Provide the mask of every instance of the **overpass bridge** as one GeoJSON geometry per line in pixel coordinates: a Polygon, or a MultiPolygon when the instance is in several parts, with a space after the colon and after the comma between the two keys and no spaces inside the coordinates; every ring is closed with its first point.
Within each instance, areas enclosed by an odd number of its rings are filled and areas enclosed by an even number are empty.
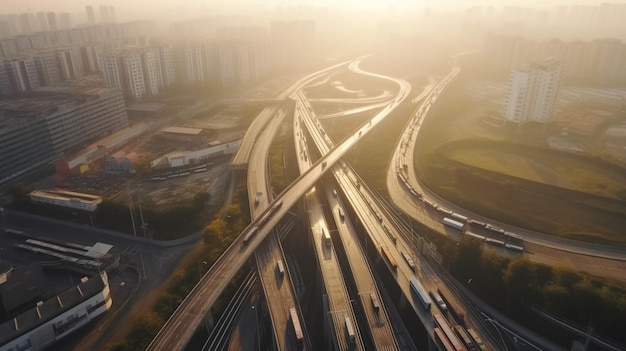
{"type": "MultiPolygon", "coordinates": [[[[288,267],[278,236],[274,232],[263,242],[255,253],[256,265],[267,303],[274,334],[275,349],[280,350],[309,350],[309,338],[293,286],[288,267]],[[295,325],[299,325],[299,333],[294,328],[294,323],[291,319],[292,308],[294,309],[298,320],[295,325]]],[[[278,128],[282,123],[286,114],[284,108],[280,108],[269,121],[252,150],[250,156],[254,167],[248,168],[247,184],[251,218],[256,220],[270,204],[272,197],[267,172],[267,156],[269,148],[278,128]]]]}
{"type": "Polygon", "coordinates": [[[408,89],[401,89],[399,93],[390,104],[373,117],[367,125],[361,127],[355,134],[348,137],[324,157],[316,162],[309,170],[300,176],[275,198],[268,208],[259,215],[225,251],[205,274],[166,322],[163,327],[148,346],[146,350],[180,350],[187,344],[196,326],[200,324],[210,307],[217,299],[228,283],[280,220],[288,211],[331,167],[335,163],[355,144],[373,129],[392,111],[408,96],[408,89]]]}
{"type": "MultiPolygon", "coordinates": [[[[377,350],[399,350],[397,342],[388,317],[386,306],[381,296],[369,265],[359,243],[357,236],[349,218],[345,214],[343,205],[336,191],[331,191],[327,186],[319,186],[326,197],[336,223],[340,239],[347,256],[349,268],[344,270],[351,272],[356,288],[357,299],[365,316],[363,333],[371,337],[371,342],[377,350]]],[[[326,133],[320,133],[316,125],[312,121],[313,112],[304,95],[300,93],[297,100],[294,122],[294,131],[299,128],[314,129],[312,136],[321,154],[326,154],[331,149],[327,143],[332,144],[326,133]]],[[[304,134],[302,130],[298,133],[302,139],[304,134]]],[[[333,166],[333,174],[339,166],[333,166]]],[[[296,145],[301,144],[296,141],[296,145]]]]}

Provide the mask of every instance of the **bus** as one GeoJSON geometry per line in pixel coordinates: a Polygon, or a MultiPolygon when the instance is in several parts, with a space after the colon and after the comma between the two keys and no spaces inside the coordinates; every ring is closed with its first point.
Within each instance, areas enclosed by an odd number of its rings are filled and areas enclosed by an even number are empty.
{"type": "Polygon", "coordinates": [[[376,292],[371,292],[370,295],[372,306],[375,312],[378,312],[380,307],[380,303],[378,298],[376,294],[376,292]]]}
{"type": "Polygon", "coordinates": [[[436,301],[437,304],[442,311],[447,311],[447,306],[446,304],[441,297],[437,292],[430,292],[430,295],[434,301],[436,301]]]}
{"type": "Polygon", "coordinates": [[[416,294],[419,300],[422,305],[426,310],[430,310],[430,308],[432,301],[429,296],[425,289],[419,281],[414,277],[412,277],[410,281],[411,290],[416,294]]]}
{"type": "Polygon", "coordinates": [[[452,214],[451,212],[451,217],[452,217],[456,220],[463,221],[461,222],[466,222],[468,219],[469,218],[465,216],[455,212],[453,212],[452,214]]]}
{"type": "Polygon", "coordinates": [[[252,229],[244,236],[243,243],[244,246],[248,244],[251,239],[257,234],[258,228],[259,227],[252,227],[252,229]]]}
{"type": "Polygon", "coordinates": [[[326,246],[331,246],[331,238],[329,232],[323,228],[322,227],[323,240],[326,246]]]}
{"type": "Polygon", "coordinates": [[[415,272],[416,268],[415,262],[414,261],[409,254],[403,251],[401,253],[403,257],[413,272],[415,272]]]}
{"type": "Polygon", "coordinates": [[[462,231],[464,226],[464,224],[462,223],[447,217],[444,217],[443,220],[443,224],[458,230],[462,231]]]}
{"type": "Polygon", "coordinates": [[[485,237],[485,242],[489,244],[497,246],[501,246],[503,247],[505,243],[504,242],[504,241],[487,237],[486,239],[485,237]]]}
{"type": "Polygon", "coordinates": [[[346,316],[345,317],[345,324],[347,336],[350,344],[353,345],[355,344],[355,333],[353,325],[351,320],[350,317],[346,316]]]}
{"type": "Polygon", "coordinates": [[[303,333],[296,309],[292,307],[289,311],[290,313],[290,319],[291,319],[294,330],[297,347],[298,351],[303,349],[304,342],[304,338],[303,333]]]}
{"type": "Polygon", "coordinates": [[[481,241],[485,241],[486,237],[469,231],[466,231],[465,233],[466,235],[477,239],[481,241]]]}
{"type": "Polygon", "coordinates": [[[277,269],[280,276],[283,276],[284,274],[284,265],[282,260],[278,260],[277,263],[277,269]]]}
{"type": "Polygon", "coordinates": [[[386,262],[387,262],[394,271],[397,270],[397,263],[390,252],[386,246],[381,246],[381,253],[386,262]]]}

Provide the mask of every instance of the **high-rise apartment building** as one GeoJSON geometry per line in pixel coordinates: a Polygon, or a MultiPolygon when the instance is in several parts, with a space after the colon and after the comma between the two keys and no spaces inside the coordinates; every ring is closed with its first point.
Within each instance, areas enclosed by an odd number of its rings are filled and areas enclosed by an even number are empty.
{"type": "Polygon", "coordinates": [[[15,42],[17,46],[18,52],[22,52],[30,50],[32,48],[29,35],[19,35],[14,37],[15,42]]]}
{"type": "Polygon", "coordinates": [[[98,62],[99,47],[94,45],[84,45],[80,47],[81,55],[83,62],[83,66],[86,73],[91,74],[99,72],[100,68],[98,62]]]}
{"type": "Polygon", "coordinates": [[[2,55],[5,59],[9,59],[14,57],[19,53],[18,49],[17,44],[14,38],[8,38],[4,39],[0,39],[0,50],[2,51],[2,55]]]}
{"type": "Polygon", "coordinates": [[[71,17],[69,13],[60,13],[59,18],[59,28],[57,29],[68,29],[72,28],[71,19],[71,17]]]}
{"type": "Polygon", "coordinates": [[[107,5],[100,5],[99,9],[100,13],[100,21],[105,23],[110,21],[109,8],[109,6],[107,5]]]}
{"type": "Polygon", "coordinates": [[[40,31],[45,31],[49,30],[49,29],[46,17],[46,13],[44,12],[38,12],[36,13],[38,26],[40,31]]]}
{"type": "Polygon", "coordinates": [[[21,32],[23,34],[29,34],[33,32],[30,17],[28,13],[23,13],[19,15],[19,16],[21,32]]]}
{"type": "Polygon", "coordinates": [[[158,47],[160,57],[161,69],[161,74],[164,87],[167,87],[171,85],[176,81],[175,77],[174,62],[174,56],[175,48],[172,46],[163,44],[158,47]]]}
{"type": "MultiPolygon", "coordinates": [[[[100,56],[101,71],[108,87],[117,89],[123,91],[125,95],[129,96],[135,99],[141,99],[146,95],[157,95],[165,85],[163,77],[163,66],[161,62],[161,51],[157,48],[136,47],[110,51],[100,56]]],[[[172,70],[171,65],[170,61],[170,70],[172,70]]]]}
{"type": "Polygon", "coordinates": [[[94,24],[96,23],[96,20],[93,6],[89,5],[87,6],[86,7],[86,11],[88,22],[88,23],[93,25],[94,24]]]}
{"type": "Polygon", "coordinates": [[[532,121],[536,122],[545,123],[549,121],[552,116],[560,83],[561,77],[562,66],[559,60],[552,58],[539,62],[535,62],[524,68],[512,71],[509,80],[509,93],[504,115],[507,120],[520,124],[532,121]]]}
{"type": "Polygon", "coordinates": [[[0,39],[5,38],[12,36],[12,32],[10,24],[8,20],[1,20],[0,23],[0,39]]]}
{"type": "Polygon", "coordinates": [[[112,22],[115,22],[116,20],[116,16],[115,7],[113,6],[109,6],[108,12],[109,16],[109,20],[112,22]]]}
{"type": "Polygon", "coordinates": [[[160,90],[163,86],[163,82],[162,75],[160,57],[158,49],[154,48],[147,48],[140,51],[140,56],[144,79],[146,92],[151,95],[155,95],[159,94],[160,90]]]}
{"type": "Polygon", "coordinates": [[[223,85],[232,85],[236,83],[237,77],[237,56],[236,47],[230,43],[220,43],[218,46],[218,55],[219,73],[220,83],[223,85]]]}
{"type": "Polygon", "coordinates": [[[56,13],[52,12],[47,12],[46,16],[49,29],[49,30],[54,31],[58,30],[57,19],[56,13]]]}
{"type": "Polygon", "coordinates": [[[13,88],[13,91],[19,93],[32,91],[39,88],[41,86],[35,63],[32,57],[22,57],[9,60],[5,60],[4,63],[9,80],[13,88]]]}
{"type": "Polygon", "coordinates": [[[201,43],[181,43],[175,47],[174,65],[176,80],[185,83],[200,82],[205,80],[203,60],[203,52],[201,43]]]}
{"type": "Polygon", "coordinates": [[[0,95],[4,96],[13,94],[13,89],[10,83],[8,73],[4,64],[0,64],[0,95]]]}
{"type": "Polygon", "coordinates": [[[80,51],[78,47],[72,48],[66,48],[57,50],[57,58],[61,74],[64,80],[74,80],[84,76],[84,70],[82,57],[80,51]]]}
{"type": "Polygon", "coordinates": [[[36,67],[40,82],[42,86],[53,86],[59,84],[62,80],[61,74],[59,70],[59,66],[56,52],[50,51],[45,52],[40,52],[33,56],[33,59],[36,67]]]}
{"type": "Polygon", "coordinates": [[[593,49],[597,59],[596,72],[597,77],[604,80],[611,80],[621,75],[620,69],[621,67],[621,61],[626,60],[626,48],[619,39],[599,39],[592,42],[593,49]]]}

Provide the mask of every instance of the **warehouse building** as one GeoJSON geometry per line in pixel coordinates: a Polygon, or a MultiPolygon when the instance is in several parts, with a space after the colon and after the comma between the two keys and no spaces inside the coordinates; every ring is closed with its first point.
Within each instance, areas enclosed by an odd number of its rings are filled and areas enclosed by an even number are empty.
{"type": "Polygon", "coordinates": [[[29,195],[31,202],[45,204],[91,212],[95,212],[98,206],[102,201],[101,197],[94,195],[61,190],[55,189],[57,190],[34,190],[29,195]]]}
{"type": "Polygon", "coordinates": [[[0,350],[29,350],[36,351],[45,349],[57,341],[90,322],[93,319],[109,310],[113,306],[106,271],[89,278],[84,277],[78,285],[44,302],[40,302],[33,308],[0,325],[0,350]]]}

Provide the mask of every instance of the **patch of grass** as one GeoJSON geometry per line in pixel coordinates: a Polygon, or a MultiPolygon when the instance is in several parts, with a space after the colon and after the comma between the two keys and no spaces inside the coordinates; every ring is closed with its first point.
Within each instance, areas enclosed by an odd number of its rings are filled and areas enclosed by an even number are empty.
{"type": "MultiPolygon", "coordinates": [[[[284,164],[285,160],[285,148],[290,144],[291,133],[287,133],[284,128],[280,128],[280,129],[273,141],[268,152],[270,175],[270,180],[275,192],[279,193],[283,191],[287,185],[287,181],[286,177],[284,164]]],[[[284,121],[282,126],[283,126],[288,122],[284,121]]]]}
{"type": "Polygon", "coordinates": [[[531,148],[513,144],[492,142],[488,143],[465,140],[467,141],[455,143],[454,148],[448,148],[440,154],[445,157],[467,165],[536,182],[559,186],[604,197],[619,199],[621,194],[626,191],[626,179],[623,172],[618,173],[614,166],[586,159],[579,156],[569,155],[550,150],[531,148]]]}
{"type": "Polygon", "coordinates": [[[473,212],[524,228],[564,237],[575,238],[585,238],[594,242],[626,244],[626,238],[623,233],[626,223],[626,207],[620,206],[613,200],[603,199],[589,195],[540,184],[464,165],[445,158],[430,155],[427,162],[428,166],[418,171],[424,183],[436,193],[450,201],[473,212]],[[622,211],[614,212],[594,207],[592,200],[617,207],[622,211]]]}

